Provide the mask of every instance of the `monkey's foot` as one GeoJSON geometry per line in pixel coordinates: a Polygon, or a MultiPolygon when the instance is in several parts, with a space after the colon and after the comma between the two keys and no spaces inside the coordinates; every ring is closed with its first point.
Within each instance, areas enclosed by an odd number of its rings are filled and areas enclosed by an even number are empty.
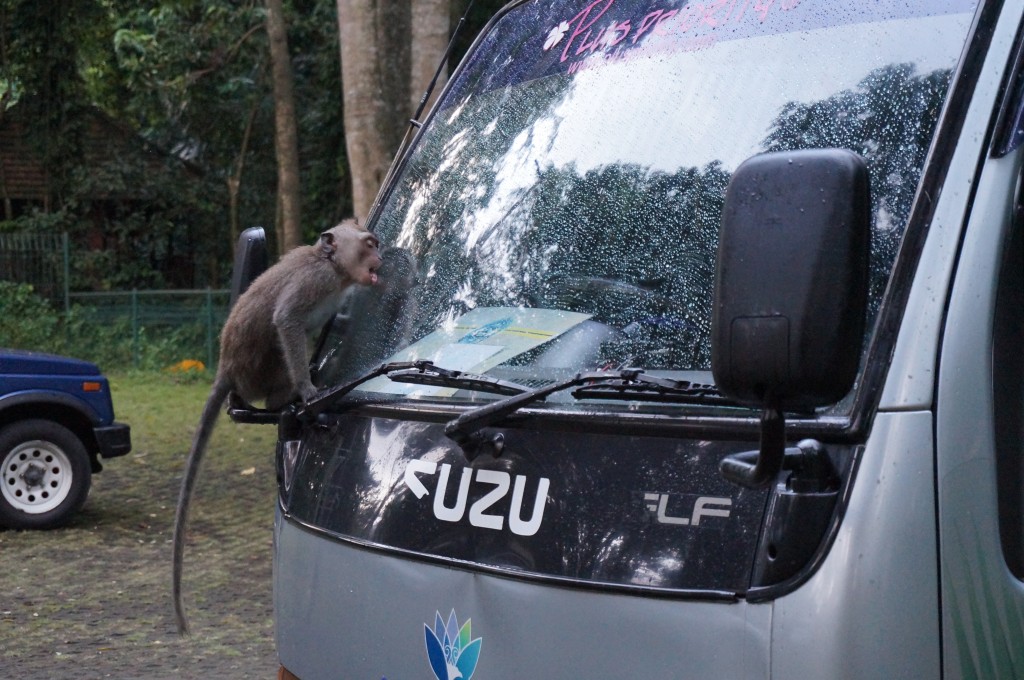
{"type": "Polygon", "coordinates": [[[229,410],[233,410],[237,409],[242,410],[259,410],[252,405],[233,392],[230,392],[228,398],[228,406],[229,410]]]}

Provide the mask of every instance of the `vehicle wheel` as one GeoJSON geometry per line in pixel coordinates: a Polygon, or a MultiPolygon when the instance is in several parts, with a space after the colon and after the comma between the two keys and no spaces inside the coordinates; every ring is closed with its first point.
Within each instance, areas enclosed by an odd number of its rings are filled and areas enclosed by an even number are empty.
{"type": "Polygon", "coordinates": [[[68,429],[53,421],[36,419],[16,422],[0,430],[0,525],[18,529],[41,529],[57,527],[66,522],[85,502],[91,485],[91,468],[88,454],[82,442],[68,429]]]}

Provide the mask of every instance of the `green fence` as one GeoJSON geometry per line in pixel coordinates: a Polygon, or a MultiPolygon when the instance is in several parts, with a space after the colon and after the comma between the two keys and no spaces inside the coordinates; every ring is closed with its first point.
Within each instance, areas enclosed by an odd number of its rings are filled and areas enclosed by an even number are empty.
{"type": "Polygon", "coordinates": [[[122,328],[127,336],[119,339],[130,344],[130,362],[133,367],[173,364],[186,359],[202,360],[209,368],[215,364],[218,352],[217,339],[228,312],[229,290],[136,290],[120,292],[105,292],[69,293],[69,301],[77,313],[90,323],[122,328]]]}
{"type": "Polygon", "coordinates": [[[210,368],[216,363],[218,353],[217,338],[228,313],[229,291],[220,289],[190,290],[138,290],[114,292],[69,292],[69,241],[67,233],[0,232],[0,281],[31,285],[34,293],[47,301],[62,319],[42,319],[35,326],[35,336],[29,333],[25,348],[72,352],[84,358],[92,357],[114,366],[140,368],[166,367],[188,359],[203,361],[210,368]],[[53,333],[45,335],[52,325],[53,333]]]}
{"type": "Polygon", "coordinates": [[[67,310],[69,272],[69,245],[67,233],[10,232],[0,234],[0,280],[4,280],[32,284],[36,293],[56,304],[62,304],[67,310]]]}

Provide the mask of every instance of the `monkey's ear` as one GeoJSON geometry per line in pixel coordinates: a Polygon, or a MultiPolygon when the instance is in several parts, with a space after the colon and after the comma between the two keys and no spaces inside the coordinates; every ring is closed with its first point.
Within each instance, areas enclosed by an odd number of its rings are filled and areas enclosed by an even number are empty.
{"type": "Polygon", "coordinates": [[[324,256],[329,258],[333,256],[337,248],[334,236],[331,232],[325,231],[320,235],[319,246],[321,252],[324,256]]]}

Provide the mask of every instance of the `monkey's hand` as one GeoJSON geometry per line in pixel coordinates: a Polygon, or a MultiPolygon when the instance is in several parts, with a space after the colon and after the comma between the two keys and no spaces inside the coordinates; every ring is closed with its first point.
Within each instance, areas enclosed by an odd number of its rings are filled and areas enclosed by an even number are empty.
{"type": "Polygon", "coordinates": [[[316,395],[318,391],[314,385],[307,379],[303,384],[299,385],[297,389],[298,395],[302,403],[304,404],[311,400],[316,395]]]}

